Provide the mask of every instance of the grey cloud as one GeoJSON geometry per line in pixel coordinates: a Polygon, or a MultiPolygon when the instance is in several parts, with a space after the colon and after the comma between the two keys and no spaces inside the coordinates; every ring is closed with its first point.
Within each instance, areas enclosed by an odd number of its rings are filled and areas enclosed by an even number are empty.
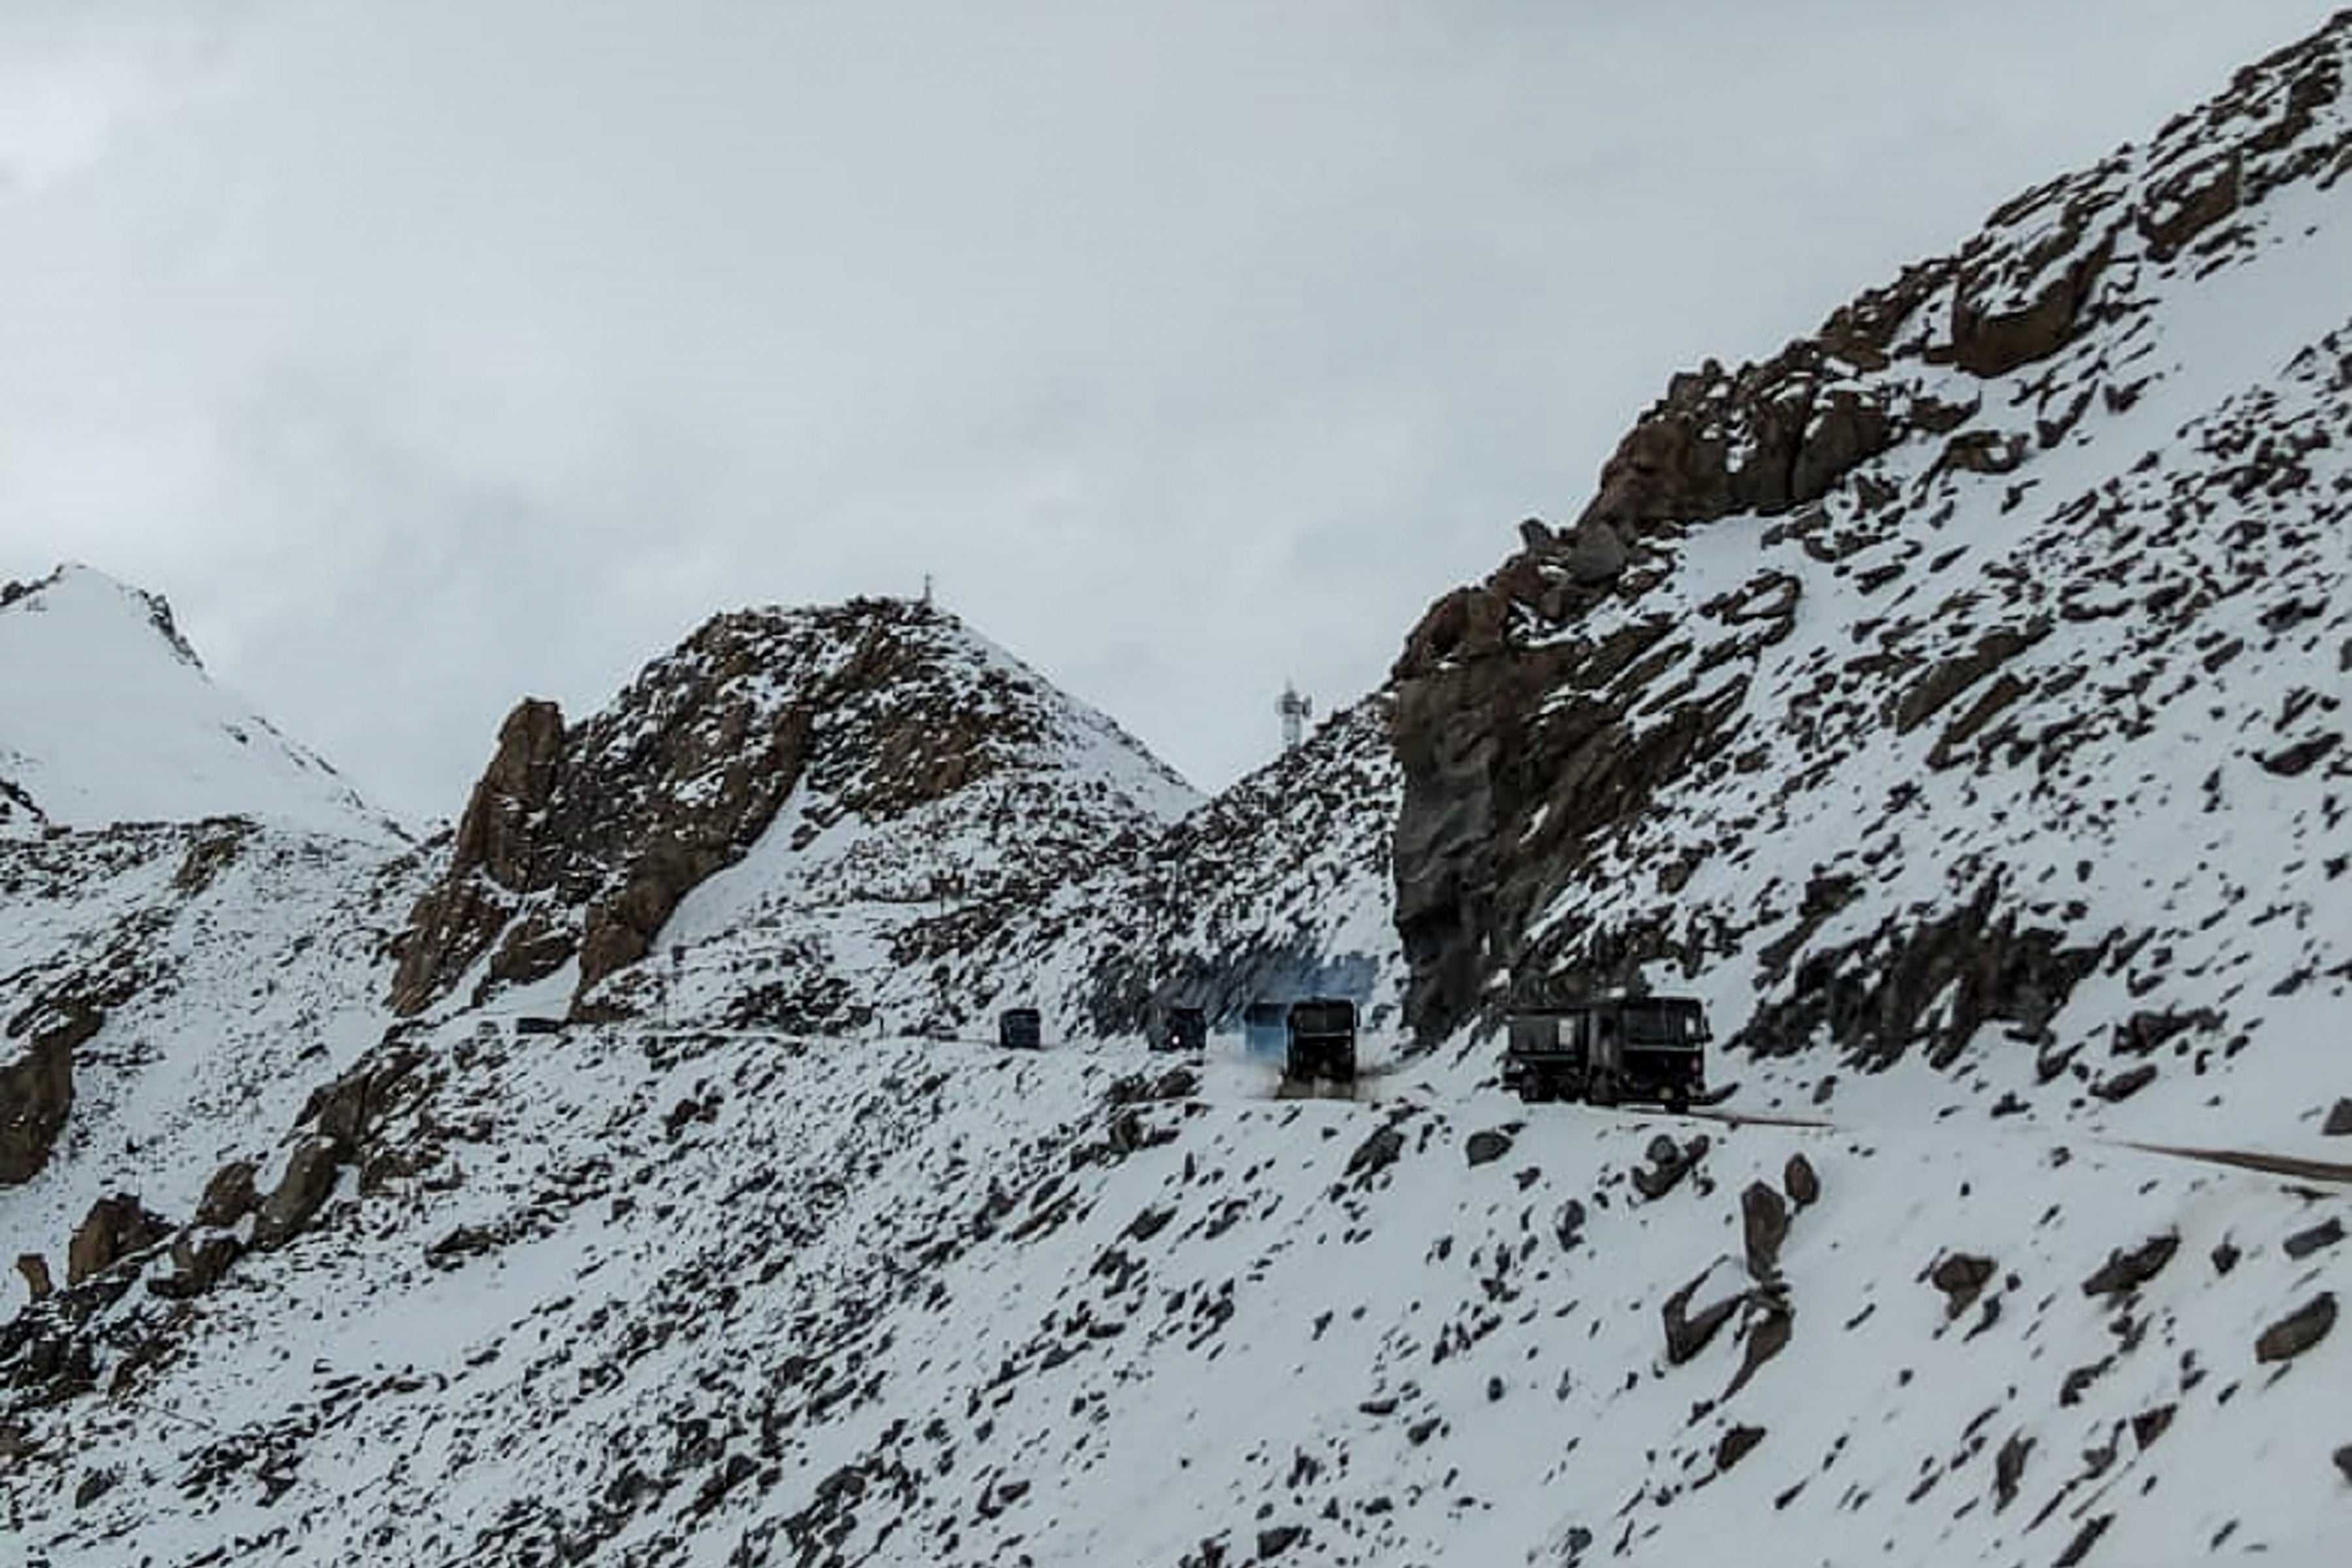
{"type": "Polygon", "coordinates": [[[2081,4],[1482,4],[593,5],[352,2],[223,8],[180,34],[164,5],[108,6],[110,31],[0,33],[0,48],[105,128],[0,205],[0,573],[78,555],[169,593],[216,670],[400,810],[453,813],[506,705],[527,689],[585,707],[707,613],[736,604],[914,590],[929,570],[952,605],[1213,787],[1272,750],[1271,696],[1293,674],[1330,706],[1378,681],[1421,605],[1500,559],[1522,514],[1572,512],[1623,426],[1681,363],[1768,352],[1908,258],[1949,245],[2014,189],[2145,132],[2253,55],[2317,24],[2324,4],[2093,0],[2081,4]]]}

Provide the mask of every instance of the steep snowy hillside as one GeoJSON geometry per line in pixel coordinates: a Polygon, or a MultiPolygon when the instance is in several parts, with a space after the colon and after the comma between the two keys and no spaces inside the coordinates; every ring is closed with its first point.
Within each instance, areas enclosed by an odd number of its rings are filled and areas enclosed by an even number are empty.
{"type": "Polygon", "coordinates": [[[2345,1196],[2149,1152],[1970,1131],[1878,1137],[1762,1125],[1663,1135],[1633,1115],[1565,1112],[1521,1124],[1511,1107],[1401,1088],[1384,1106],[1255,1100],[1238,1067],[1212,1060],[1207,1082],[1117,1077],[1115,1059],[899,1039],[821,1042],[577,1026],[560,1037],[477,1036],[463,1020],[375,1057],[259,1166],[234,1166],[202,1222],[0,1328],[16,1404],[0,1426],[12,1533],[47,1568],[120,1563],[1104,1563],[1694,1562],[1738,1540],[1744,1562],[2190,1563],[2253,1552],[2270,1563],[2328,1563],[2352,1456],[2341,1403],[2352,1342],[2330,1332],[2345,1267],[2345,1196]],[[206,1270],[247,1237],[262,1249],[206,1270]]]}
{"type": "Polygon", "coordinates": [[[24,1258],[27,1284],[78,1271],[64,1257],[66,1237],[99,1200],[122,1192],[183,1210],[221,1154],[279,1126],[300,1106],[307,1086],[376,1043],[387,1020],[372,998],[392,920],[421,887],[397,827],[209,680],[162,600],[78,566],[0,591],[0,1255],[24,1258]]]}
{"type": "Polygon", "coordinates": [[[1076,1038],[1142,1035],[1160,1008],[1202,1006],[1217,1030],[1237,1030],[1248,1003],[1330,993],[1355,997],[1383,1048],[1397,1030],[1403,971],[1392,921],[1389,847],[1401,786],[1388,733],[1389,695],[1382,691],[1333,715],[1306,740],[1085,880],[1063,887],[1041,907],[1013,910],[941,952],[976,994],[998,1002],[1040,1005],[1076,1038]]]}
{"type": "Polygon", "coordinates": [[[2224,96],[2098,165],[2013,201],[1957,255],[1911,268],[1764,364],[1680,375],[1609,461],[1597,496],[1565,534],[1531,523],[1524,549],[1486,583],[1436,605],[1401,661],[1397,731],[1407,779],[1396,860],[1416,1027],[1435,1037],[1525,992],[1646,979],[1706,994],[1769,1103],[2045,1115],[2159,1141],[2320,1149],[2352,1063],[2352,886],[2345,832],[2352,771],[2343,702],[2352,648],[2352,115],[2343,99],[2352,17],[2240,75],[2224,96]]]}
{"type": "Polygon", "coordinates": [[[468,996],[477,1002],[513,985],[590,1013],[646,1011],[660,976],[639,963],[660,943],[695,948],[733,933],[734,950],[697,952],[698,965],[730,971],[735,1017],[800,1030],[864,1028],[876,1016],[882,971],[905,963],[892,949],[910,927],[970,910],[1030,905],[1192,805],[1199,797],[1110,721],[1074,701],[952,616],[921,603],[864,599],[829,609],[747,611],[713,619],[583,725],[568,730],[551,704],[528,702],[516,710],[457,829],[448,874],[417,909],[393,990],[395,1007],[415,1014],[449,994],[481,964],[468,996]]]}
{"type": "Polygon", "coordinates": [[[21,837],[47,826],[97,827],[121,822],[189,822],[234,815],[301,830],[396,846],[401,837],[390,819],[369,806],[326,764],[290,742],[214,683],[175,626],[166,603],[85,567],[68,566],[36,583],[0,584],[0,836],[21,837]]]}
{"type": "Polygon", "coordinates": [[[206,823],[52,831],[26,843],[0,843],[0,1255],[39,1255],[61,1265],[67,1238],[100,1198],[125,1192],[172,1213],[185,1213],[222,1155],[284,1127],[311,1089],[376,1044],[391,1019],[375,999],[394,925],[425,884],[415,858],[346,838],[293,834],[236,818],[206,823]]]}

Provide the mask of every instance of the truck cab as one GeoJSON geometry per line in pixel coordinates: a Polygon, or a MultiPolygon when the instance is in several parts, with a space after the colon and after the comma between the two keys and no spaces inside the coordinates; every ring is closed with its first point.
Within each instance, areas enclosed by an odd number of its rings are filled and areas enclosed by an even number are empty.
{"type": "Polygon", "coordinates": [[[1356,1004],[1345,998],[1317,997],[1291,1003],[1286,1016],[1285,1079],[1297,1084],[1319,1079],[1352,1085],[1357,1076],[1356,1042],[1358,1021],[1356,1004]]]}

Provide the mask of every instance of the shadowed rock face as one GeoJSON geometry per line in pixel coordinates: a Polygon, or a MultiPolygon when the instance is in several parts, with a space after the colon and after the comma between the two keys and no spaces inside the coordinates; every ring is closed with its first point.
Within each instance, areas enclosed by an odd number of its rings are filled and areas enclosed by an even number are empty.
{"type": "Polygon", "coordinates": [[[0,1186],[28,1182],[44,1168],[67,1121],[74,1099],[74,1049],[99,1030],[103,1015],[93,1009],[75,1009],[34,1032],[21,1054],[0,1067],[0,1186]]]}
{"type": "MultiPolygon", "coordinates": [[[[526,699],[503,721],[495,756],[474,790],[458,826],[447,877],[417,904],[404,941],[390,997],[395,1012],[413,1015],[444,994],[503,931],[519,899],[545,887],[540,869],[541,819],[552,797],[562,755],[563,728],[560,709],[552,702],[526,699]]],[[[570,957],[567,943],[550,969],[570,957]]]]}
{"type": "Polygon", "coordinates": [[[68,1256],[68,1288],[78,1286],[124,1258],[158,1244],[171,1233],[169,1223],[147,1210],[135,1195],[117,1194],[96,1202],[70,1240],[68,1256]]]}
{"type": "MultiPolygon", "coordinates": [[[[1990,781],[2022,767],[2049,797],[2077,762],[2147,737],[2160,672],[2186,647],[2220,672],[2248,641],[2211,624],[2237,594],[2275,597],[2257,637],[2327,617],[2330,543],[2321,512],[2306,529],[2244,521],[2252,500],[2326,494],[2326,454],[2344,445],[2345,334],[2315,341],[2293,367],[2294,395],[2232,382],[2158,470],[2127,415],[2168,370],[2150,351],[2168,308],[2304,226],[2270,214],[2336,187],[2352,167],[2352,121],[2342,103],[2350,17],[2239,74],[2224,96],[2165,127],[2151,143],[2020,195],[1954,255],[1913,266],[1763,363],[1678,374],[1620,443],[1570,527],[1523,523],[1521,547],[1484,582],[1438,600],[1411,634],[1394,670],[1393,738],[1403,782],[1392,863],[1412,1026],[1428,1040],[1495,1011],[1515,985],[1570,991],[1624,983],[1658,965],[1695,977],[1735,951],[1750,955],[1765,1000],[1747,1043],[1781,1052],[1826,1036],[1859,1066],[1883,1066],[1916,1045],[1946,1065],[1985,1023],[2035,1039],[2084,975],[2133,962],[2131,915],[2028,894],[2005,854],[1915,831],[1910,854],[1941,861],[1941,897],[1919,910],[1854,908],[1875,879],[1855,865],[1916,798],[1898,784],[1882,803],[1821,805],[1840,772],[1990,781]],[[1710,904],[1684,893],[1701,871],[1777,824],[1836,822],[1793,883],[1710,904]],[[2112,465],[2083,492],[2047,493],[2043,453],[2097,446],[2113,427],[2112,465]],[[2084,626],[2128,616],[2130,647],[2085,652],[2084,626]],[[1693,589],[1690,562],[1709,550],[1706,590],[1693,589]],[[2011,540],[1979,557],[1968,547],[1988,532],[2011,540]],[[1707,803],[1723,807],[1713,831],[1692,822],[1707,803]]],[[[2265,718],[2270,773],[2337,773],[2338,726],[2317,721],[2326,670],[2315,668],[2311,698],[2265,718]]]]}

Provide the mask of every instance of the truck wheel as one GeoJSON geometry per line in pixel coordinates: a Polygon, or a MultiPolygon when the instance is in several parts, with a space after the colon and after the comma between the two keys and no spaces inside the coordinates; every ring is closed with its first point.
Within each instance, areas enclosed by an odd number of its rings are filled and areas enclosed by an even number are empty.
{"type": "Polygon", "coordinates": [[[1586,1099],[1594,1107],[1613,1107],[1619,1100],[1619,1089],[1613,1073],[1603,1069],[1594,1073],[1589,1081],[1586,1099]]]}

